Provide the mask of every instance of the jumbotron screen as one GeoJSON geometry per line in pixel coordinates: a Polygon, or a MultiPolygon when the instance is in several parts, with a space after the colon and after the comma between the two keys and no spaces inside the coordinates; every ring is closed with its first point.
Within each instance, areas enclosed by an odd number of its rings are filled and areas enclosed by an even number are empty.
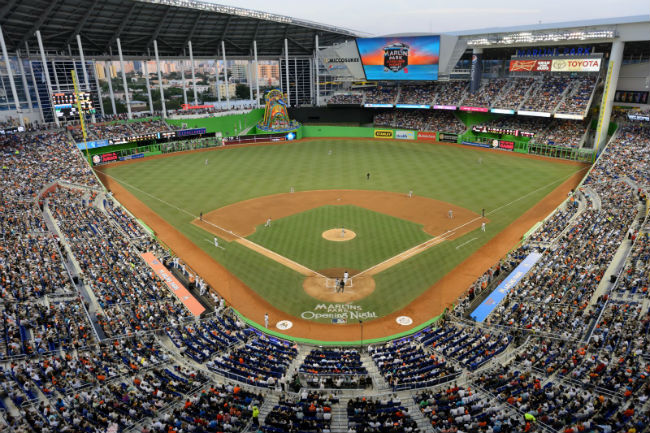
{"type": "MultiPolygon", "coordinates": [[[[77,109],[77,101],[74,93],[55,93],[53,97],[54,107],[57,117],[68,120],[78,116],[77,109]]],[[[86,92],[79,92],[79,101],[83,112],[94,114],[96,111],[93,105],[90,93],[86,92]]]]}
{"type": "Polygon", "coordinates": [[[438,79],[438,75],[440,48],[440,35],[432,36],[360,38],[356,39],[357,46],[367,80],[374,80],[430,81],[438,79]]]}

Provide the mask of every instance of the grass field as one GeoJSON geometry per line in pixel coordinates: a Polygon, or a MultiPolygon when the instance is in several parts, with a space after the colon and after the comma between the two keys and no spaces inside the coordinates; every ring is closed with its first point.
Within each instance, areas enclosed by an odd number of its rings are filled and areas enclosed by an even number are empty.
{"type": "MultiPolygon", "coordinates": [[[[120,182],[137,197],[259,294],[280,309],[295,316],[312,309],[318,302],[303,292],[301,275],[234,242],[228,243],[225,250],[215,249],[211,244],[212,235],[190,223],[198,214],[247,199],[286,192],[293,186],[297,191],[325,189],[367,189],[405,193],[412,189],[415,194],[456,204],[478,213],[485,207],[490,221],[487,233],[476,230],[457,239],[440,244],[375,276],[376,291],[356,304],[381,317],[404,307],[574,173],[582,167],[548,161],[523,158],[504,152],[485,152],[474,149],[415,142],[325,139],[267,146],[244,147],[181,155],[120,166],[108,166],[105,172],[120,182]],[[371,172],[371,180],[366,180],[366,172],[371,172]]],[[[363,269],[397,252],[429,238],[416,224],[351,206],[316,209],[273,222],[273,228],[284,228],[282,237],[259,229],[248,238],[313,269],[344,267],[363,269]],[[337,220],[346,220],[333,226],[353,227],[359,238],[344,245],[326,244],[319,236],[337,220]],[[381,233],[382,243],[372,243],[373,232],[381,233]]]]}
{"type": "Polygon", "coordinates": [[[316,271],[329,268],[349,268],[361,271],[431,238],[422,230],[422,226],[407,221],[355,206],[325,206],[283,218],[273,223],[272,230],[266,230],[262,227],[258,227],[255,233],[247,238],[251,240],[316,271]],[[321,235],[325,230],[342,226],[357,233],[357,237],[348,242],[334,242],[323,239],[321,235]]]}

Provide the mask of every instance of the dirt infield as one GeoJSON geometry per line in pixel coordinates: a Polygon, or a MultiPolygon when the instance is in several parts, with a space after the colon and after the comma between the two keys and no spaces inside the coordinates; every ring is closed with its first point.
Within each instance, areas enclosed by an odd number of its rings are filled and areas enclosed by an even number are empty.
{"type": "MultiPolygon", "coordinates": [[[[373,211],[413,222],[422,225],[425,232],[435,237],[466,223],[468,223],[454,232],[453,239],[481,226],[481,220],[479,215],[465,208],[445,202],[429,198],[392,192],[365,190],[315,190],[276,194],[242,201],[205,213],[202,220],[195,219],[192,223],[228,241],[253,234],[257,226],[264,224],[268,218],[276,220],[327,205],[354,205],[373,211]],[[453,219],[448,218],[448,210],[453,210],[453,219]]],[[[487,218],[482,220],[488,222],[487,218]]]]}
{"type": "MultiPolygon", "coordinates": [[[[316,323],[291,316],[279,310],[258,295],[148,207],[115,180],[105,175],[100,169],[96,172],[104,184],[122,204],[154,230],[159,239],[168,246],[197,272],[231,304],[247,317],[260,324],[264,323],[264,313],[268,312],[272,324],[287,318],[293,322],[293,328],[282,332],[288,336],[326,341],[358,341],[360,329],[358,324],[336,325],[316,323]]],[[[364,322],[363,333],[366,340],[394,335],[425,322],[438,314],[451,304],[485,271],[521,240],[521,236],[531,227],[546,216],[564,200],[568,192],[577,186],[584,175],[585,170],[580,170],[564,182],[468,258],[402,310],[372,321],[364,322]],[[400,326],[395,319],[400,316],[408,316],[414,321],[411,327],[400,326]]],[[[550,161],[550,158],[516,154],[517,156],[550,161]]],[[[475,150],[462,146],[466,150],[475,150]]],[[[572,162],[565,163],[580,165],[572,162]]],[[[160,155],[164,157],[173,155],[160,155]]]]}
{"type": "Polygon", "coordinates": [[[351,230],[345,230],[341,228],[337,228],[328,230],[322,233],[322,237],[328,241],[339,242],[350,241],[356,237],[356,233],[351,230]]]}
{"type": "Polygon", "coordinates": [[[347,303],[359,300],[364,298],[371,294],[375,289],[375,282],[371,275],[356,276],[360,272],[353,269],[333,268],[318,271],[322,276],[315,276],[307,277],[303,283],[303,288],[307,294],[318,300],[331,303],[347,303]],[[342,293],[336,291],[333,280],[342,276],[346,269],[351,277],[342,293]],[[329,286],[325,284],[325,278],[329,278],[330,282],[329,286]]]}

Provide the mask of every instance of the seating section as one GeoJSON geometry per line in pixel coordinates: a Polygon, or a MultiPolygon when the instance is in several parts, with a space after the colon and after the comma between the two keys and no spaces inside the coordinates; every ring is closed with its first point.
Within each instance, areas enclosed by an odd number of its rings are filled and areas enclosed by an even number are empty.
{"type": "Polygon", "coordinates": [[[515,432],[518,425],[514,412],[506,410],[505,405],[481,395],[471,388],[452,386],[434,391],[424,391],[414,396],[414,400],[422,413],[430,422],[434,429],[438,431],[490,431],[515,432]]]}
{"type": "Polygon", "coordinates": [[[348,424],[352,431],[359,432],[384,432],[389,433],[408,432],[415,433],[419,432],[417,424],[410,416],[407,408],[403,406],[401,400],[395,396],[375,399],[369,398],[357,398],[349,401],[347,406],[348,424]]]}
{"type": "Polygon", "coordinates": [[[333,105],[361,105],[363,101],[363,94],[352,93],[350,94],[337,94],[332,96],[327,102],[328,104],[333,105]]]}
{"type": "Polygon", "coordinates": [[[305,358],[298,370],[306,377],[307,385],[316,388],[364,388],[372,386],[372,381],[369,376],[367,369],[363,364],[358,350],[345,348],[335,348],[331,349],[313,349],[305,358]]]}
{"type": "Polygon", "coordinates": [[[279,433],[295,431],[306,432],[316,432],[329,431],[331,426],[332,414],[332,405],[338,403],[338,399],[315,392],[308,393],[306,390],[298,397],[291,397],[287,395],[281,395],[277,404],[266,417],[262,431],[269,433],[279,433]]]}
{"type": "MultiPolygon", "coordinates": [[[[243,431],[263,405],[266,419],[258,419],[263,431],[325,431],[333,429],[334,413],[345,414],[335,397],[302,389],[299,394],[279,394],[278,404],[264,402],[276,388],[286,386],[286,373],[306,375],[308,385],[329,388],[363,388],[374,379],[382,388],[375,391],[344,391],[352,395],[347,404],[349,432],[416,432],[422,414],[438,432],[500,432],[547,431],[616,433],[646,431],[650,425],[650,362],[649,249],[646,193],[650,187],[650,127],[623,122],[577,191],[520,246],[474,281],[444,319],[413,334],[369,347],[368,353],[374,365],[364,364],[365,354],[353,348],[304,348],[251,328],[223,307],[199,319],[192,316],[140,257],[149,250],[165,262],[173,260],[117,202],[103,192],[66,131],[40,131],[0,136],[0,231],[0,429],[18,432],[243,431]],[[465,318],[474,306],[533,250],[543,256],[480,326],[465,318]],[[611,263],[620,255],[619,280],[609,281],[611,263]],[[421,412],[409,413],[415,403],[421,412]],[[386,394],[385,384],[397,394],[386,394]]],[[[551,105],[564,93],[567,110],[581,110],[591,82],[556,79],[533,83],[529,92],[545,96],[551,105]]],[[[578,134],[560,125],[549,135],[555,121],[507,119],[492,124],[535,132],[535,137],[556,142],[558,134],[578,134]]],[[[402,96],[421,101],[429,97],[419,89],[404,87],[402,96]]],[[[98,135],[120,134],[120,127],[92,126],[98,135]]],[[[466,82],[435,84],[464,95],[466,82]]],[[[395,89],[386,87],[372,97],[398,99],[395,89]]],[[[146,131],[165,126],[154,122],[141,125],[146,131]]],[[[435,125],[435,120],[409,120],[435,125]]],[[[507,82],[503,92],[515,92],[507,82]]],[[[393,112],[393,121],[403,115],[393,112]]]]}
{"type": "Polygon", "coordinates": [[[371,347],[369,352],[379,371],[387,382],[394,390],[427,387],[452,380],[460,374],[460,369],[449,362],[442,356],[424,350],[437,335],[433,329],[427,329],[412,336],[371,347]]]}
{"type": "Polygon", "coordinates": [[[404,110],[396,109],[377,114],[374,118],[374,124],[377,126],[386,126],[396,128],[412,129],[421,131],[444,132],[459,134],[465,131],[466,127],[452,112],[433,110],[404,110]]]}

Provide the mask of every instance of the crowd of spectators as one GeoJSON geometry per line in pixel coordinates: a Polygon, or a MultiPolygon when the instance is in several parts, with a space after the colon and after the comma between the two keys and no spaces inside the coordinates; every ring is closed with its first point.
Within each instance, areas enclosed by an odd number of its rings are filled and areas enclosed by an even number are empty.
{"type": "MultiPolygon", "coordinates": [[[[125,430],[150,417],[148,432],[241,430],[262,404],[262,397],[234,385],[209,386],[211,373],[263,387],[275,387],[298,354],[297,346],[246,327],[237,317],[223,313],[190,322],[188,313],[140,258],[142,252],[153,251],[163,259],[164,251],[148,238],[129,215],[99,192],[94,176],[64,133],[53,131],[0,136],[2,247],[0,251],[0,356],[5,361],[0,372],[1,412],[8,405],[21,416],[4,414],[7,425],[16,431],[53,432],[125,430]],[[98,303],[94,314],[68,271],[70,257],[80,265],[82,280],[98,303]],[[195,369],[175,358],[181,353],[206,369],[195,369]],[[41,190],[57,180],[63,184],[41,197],[41,190]],[[159,339],[170,339],[176,350],[164,349],[159,339]]],[[[553,430],[619,432],[642,431],[648,427],[650,315],[646,302],[648,271],[647,225],[633,231],[643,192],[650,184],[648,127],[624,124],[592,169],[576,199],[584,204],[580,210],[572,203],[555,213],[529,241],[540,244],[541,259],[494,311],[483,327],[453,322],[457,316],[407,337],[372,346],[368,351],[383,377],[395,389],[444,385],[415,397],[422,410],[440,431],[517,431],[534,428],[535,423],[521,416],[526,413],[553,430]],[[615,293],[596,294],[617,249],[627,238],[633,245],[615,293]],[[512,362],[496,367],[489,362],[514,344],[510,334],[535,333],[514,355],[512,362]],[[465,388],[448,385],[463,372],[485,368],[469,376],[465,388]]],[[[417,427],[397,396],[374,399],[355,398],[348,406],[351,431],[417,431],[417,427]]],[[[309,394],[303,399],[283,398],[264,428],[327,429],[332,398],[309,394]]],[[[364,374],[365,368],[356,350],[316,349],[302,365],[310,375],[364,374]]],[[[460,303],[459,310],[533,250],[526,244],[477,280],[460,303]]]]}
{"type": "Polygon", "coordinates": [[[330,430],[332,418],[332,405],[337,404],[338,399],[330,395],[322,394],[318,392],[309,392],[304,390],[301,394],[295,397],[285,394],[281,395],[278,403],[266,417],[262,431],[270,433],[324,432],[330,430]]]}
{"type": "Polygon", "coordinates": [[[174,407],[171,412],[166,412],[155,417],[141,432],[146,433],[193,432],[227,432],[244,431],[246,426],[254,419],[255,414],[259,415],[259,408],[263,403],[264,399],[261,394],[247,390],[236,384],[229,383],[227,384],[214,384],[186,397],[184,401],[174,407]]]}
{"type": "Polygon", "coordinates": [[[369,376],[366,367],[363,365],[359,351],[355,349],[341,348],[334,348],[330,349],[313,349],[305,358],[298,371],[305,377],[306,384],[315,388],[333,388],[337,389],[348,388],[364,388],[372,385],[372,381],[369,376]]]}
{"type": "Polygon", "coordinates": [[[574,79],[572,83],[571,82],[572,87],[557,109],[557,113],[565,113],[570,114],[585,115],[588,105],[597,83],[597,76],[588,76],[580,79],[574,79]]]}
{"type": "Polygon", "coordinates": [[[563,98],[565,90],[571,85],[571,78],[564,75],[554,75],[548,74],[543,76],[534,83],[534,87],[531,89],[523,103],[519,108],[521,110],[552,113],[563,98]]]}
{"type": "Polygon", "coordinates": [[[531,77],[519,78],[521,77],[511,77],[508,81],[507,85],[502,89],[501,93],[493,104],[493,108],[517,110],[524,100],[527,94],[536,81],[536,79],[531,77]]]}
{"type": "Polygon", "coordinates": [[[434,84],[424,84],[420,85],[405,85],[401,87],[398,103],[403,104],[430,105],[433,105],[435,95],[436,87],[434,84]]]}
{"type": "Polygon", "coordinates": [[[373,88],[365,90],[365,104],[393,104],[396,102],[398,91],[398,86],[385,86],[379,85],[373,88]]]}
{"type": "Polygon", "coordinates": [[[488,108],[492,106],[501,95],[502,89],[508,85],[508,79],[500,78],[502,79],[497,79],[483,80],[481,87],[474,93],[468,93],[459,105],[478,107],[484,107],[488,108]]]}
{"type": "Polygon", "coordinates": [[[348,94],[336,94],[331,97],[327,103],[333,105],[361,105],[363,102],[363,94],[355,93],[350,93],[348,94]]]}
{"type": "Polygon", "coordinates": [[[450,432],[461,431],[481,433],[494,432],[515,433],[519,424],[516,414],[506,410],[505,405],[480,395],[477,391],[469,387],[462,387],[454,385],[434,391],[424,391],[413,397],[423,415],[427,417],[436,431],[450,432]]]}
{"type": "Polygon", "coordinates": [[[437,110],[420,110],[397,109],[375,114],[374,123],[377,126],[387,126],[395,128],[399,128],[412,129],[420,131],[445,132],[459,134],[466,130],[466,126],[452,112],[437,110]]]}
{"type": "Polygon", "coordinates": [[[460,103],[466,96],[469,90],[469,81],[465,80],[451,80],[453,81],[441,82],[436,83],[436,91],[434,104],[439,105],[453,105],[458,106],[460,103]]]}
{"type": "Polygon", "coordinates": [[[415,433],[419,432],[417,424],[411,417],[406,407],[402,405],[400,398],[394,395],[388,395],[383,397],[373,398],[359,397],[348,401],[347,409],[348,419],[349,433],[415,433]]]}
{"type": "Polygon", "coordinates": [[[548,127],[534,137],[532,141],[536,143],[562,147],[577,148],[580,144],[589,126],[590,121],[585,121],[558,119],[554,119],[550,122],[548,127]]]}
{"type": "Polygon", "coordinates": [[[428,328],[411,336],[370,347],[369,352],[379,371],[387,382],[394,390],[425,387],[434,385],[452,380],[460,374],[460,369],[449,362],[443,356],[431,351],[429,347],[438,334],[438,329],[428,328]]]}

